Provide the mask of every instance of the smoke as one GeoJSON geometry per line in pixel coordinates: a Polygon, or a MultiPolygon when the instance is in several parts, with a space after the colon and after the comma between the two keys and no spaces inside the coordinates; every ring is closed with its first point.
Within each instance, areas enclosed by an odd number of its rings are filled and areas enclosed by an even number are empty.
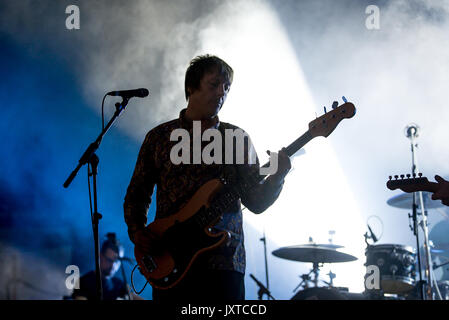
{"type": "MultiPolygon", "coordinates": [[[[330,1],[267,1],[245,0],[221,2],[196,0],[176,1],[55,1],[7,0],[0,3],[0,38],[5,47],[16,46],[22,52],[2,51],[2,74],[8,74],[0,92],[1,101],[11,101],[1,119],[3,140],[1,182],[2,198],[14,198],[2,207],[2,213],[11,210],[24,213],[14,218],[14,223],[23,222],[26,211],[39,212],[41,220],[52,221],[52,214],[71,206],[72,215],[87,211],[85,185],[76,179],[71,199],[57,190],[88,143],[98,134],[101,98],[107,91],[147,87],[151,95],[144,99],[133,98],[114,126],[103,143],[102,170],[104,203],[109,202],[104,211],[115,218],[106,221],[106,226],[113,226],[121,214],[120,204],[137,155],[138,147],[146,132],[157,124],[175,117],[184,106],[184,74],[190,59],[199,54],[210,53],[222,56],[236,71],[235,82],[224,110],[224,116],[232,114],[227,107],[247,104],[268,98],[272,107],[260,108],[252,118],[253,108],[238,109],[242,127],[249,130],[258,147],[287,143],[279,137],[289,135],[314,118],[306,108],[316,104],[318,116],[323,112],[321,106],[330,104],[344,95],[358,107],[356,117],[344,123],[344,130],[335,132],[329,138],[352,191],[356,194],[362,217],[379,215],[386,230],[372,230],[377,234],[384,234],[383,242],[415,244],[408,230],[406,214],[386,205],[386,200],[394,194],[384,188],[388,175],[410,172],[411,164],[410,143],[402,132],[406,125],[415,121],[420,127],[418,157],[420,170],[431,179],[437,173],[446,177],[449,172],[449,151],[447,147],[449,111],[445,108],[449,69],[448,23],[449,1],[330,1]],[[265,54],[275,41],[267,28],[267,8],[274,9],[293,48],[314,103],[305,90],[286,82],[281,72],[271,79],[269,73],[285,67],[274,53],[260,65],[252,65],[255,55],[246,49],[264,37],[266,42],[260,53],[265,54]],[[80,7],[80,30],[67,30],[65,8],[72,3],[80,7]],[[365,25],[367,5],[378,5],[380,12],[380,30],[368,30],[365,25]],[[290,110],[299,109],[304,111],[284,114],[270,94],[274,92],[280,96],[296,96],[290,103],[290,110]],[[242,37],[242,24],[260,30],[252,36],[258,40],[242,37]],[[11,57],[28,58],[26,65],[15,65],[11,57]],[[280,127],[270,126],[270,136],[262,122],[281,123],[280,127]],[[257,90],[247,90],[250,82],[257,82],[257,90]],[[245,16],[258,17],[243,24],[245,16]],[[117,157],[118,150],[127,156],[117,157]],[[254,77],[245,80],[243,74],[254,77]],[[246,12],[260,12],[251,16],[246,12]]],[[[105,120],[111,118],[117,98],[107,98],[105,120]]],[[[435,224],[439,216],[432,213],[428,217],[435,224]]],[[[86,225],[87,217],[79,225],[86,225]]]]}

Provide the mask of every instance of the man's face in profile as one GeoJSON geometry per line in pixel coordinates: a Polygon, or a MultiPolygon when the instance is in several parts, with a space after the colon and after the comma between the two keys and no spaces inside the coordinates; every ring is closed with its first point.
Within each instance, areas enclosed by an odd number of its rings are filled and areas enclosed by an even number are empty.
{"type": "Polygon", "coordinates": [[[206,72],[200,82],[200,85],[198,89],[193,90],[189,97],[189,102],[204,115],[204,118],[210,118],[216,116],[224,103],[230,88],[230,83],[223,74],[220,74],[217,67],[209,72],[206,72]]]}
{"type": "Polygon", "coordinates": [[[100,258],[100,266],[102,274],[105,277],[112,277],[118,270],[120,266],[120,262],[118,253],[113,250],[109,248],[103,253],[101,253],[100,258]]]}

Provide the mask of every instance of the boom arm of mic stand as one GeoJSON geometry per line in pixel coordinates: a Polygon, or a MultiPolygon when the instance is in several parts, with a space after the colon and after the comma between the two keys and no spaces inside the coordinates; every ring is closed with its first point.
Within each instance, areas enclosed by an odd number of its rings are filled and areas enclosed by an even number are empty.
{"type": "Polygon", "coordinates": [[[99,147],[103,137],[109,129],[115,120],[125,108],[129,100],[128,98],[123,98],[123,101],[119,104],[118,102],[116,105],[116,110],[113,116],[107,125],[93,143],[91,143],[81,157],[76,168],[72,172],[63,185],[65,189],[69,186],[77,174],[80,168],[87,163],[88,163],[92,156],[96,151],[99,147]]]}

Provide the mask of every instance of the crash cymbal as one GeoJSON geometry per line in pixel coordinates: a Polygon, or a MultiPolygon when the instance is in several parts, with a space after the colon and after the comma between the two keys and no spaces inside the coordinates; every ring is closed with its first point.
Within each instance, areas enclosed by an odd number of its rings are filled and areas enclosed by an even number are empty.
{"type": "MultiPolygon", "coordinates": [[[[405,193],[394,196],[388,200],[387,199],[387,204],[394,207],[411,210],[413,201],[413,193],[405,193]]],[[[441,201],[433,200],[431,198],[432,193],[428,192],[423,192],[423,197],[424,205],[425,209],[433,209],[438,208],[443,206],[441,201]]],[[[420,205],[419,197],[417,198],[418,209],[420,205]]]]}
{"type": "Polygon", "coordinates": [[[311,243],[307,244],[300,245],[300,246],[305,247],[317,247],[324,248],[335,249],[344,248],[344,246],[332,244],[320,244],[311,243]]]}
{"type": "Polygon", "coordinates": [[[435,251],[434,253],[449,256],[449,220],[443,220],[432,226],[429,234],[429,238],[431,242],[431,249],[435,251]]]}
{"type": "Polygon", "coordinates": [[[341,252],[337,251],[334,249],[325,247],[321,247],[317,245],[295,245],[297,246],[282,247],[272,252],[272,254],[280,258],[290,260],[303,262],[322,263],[328,263],[347,262],[357,260],[357,258],[351,255],[341,252]]]}

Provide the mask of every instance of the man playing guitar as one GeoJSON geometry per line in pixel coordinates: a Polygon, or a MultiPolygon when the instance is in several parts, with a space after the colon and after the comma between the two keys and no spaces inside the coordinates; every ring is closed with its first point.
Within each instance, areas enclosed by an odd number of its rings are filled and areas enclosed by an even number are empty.
{"type": "MultiPolygon", "coordinates": [[[[126,193],[124,204],[124,214],[130,238],[138,250],[155,253],[164,244],[160,237],[146,227],[148,210],[155,184],[157,188],[157,205],[155,221],[172,216],[186,205],[198,189],[211,179],[224,178],[231,187],[259,173],[260,166],[257,155],[253,154],[256,163],[250,163],[247,151],[256,152],[245,143],[244,164],[226,164],[223,160],[221,164],[189,163],[174,164],[169,154],[176,143],[169,138],[174,129],[186,129],[191,135],[194,121],[201,121],[201,131],[211,128],[219,130],[224,139],[224,129],[240,129],[233,125],[219,121],[218,114],[227,97],[233,78],[233,70],[228,64],[216,56],[205,55],[194,58],[187,70],[185,78],[185,95],[188,103],[186,109],[181,110],[179,118],[162,124],[148,132],[140,150],[134,172],[126,193]]],[[[281,191],[285,177],[291,167],[290,160],[284,149],[278,153],[278,164],[276,173],[270,175],[260,183],[240,194],[241,196],[225,208],[219,220],[213,225],[213,229],[228,232],[229,238],[217,247],[199,255],[180,282],[175,285],[163,289],[153,286],[153,301],[206,300],[243,300],[245,296],[244,282],[245,258],[241,203],[254,213],[261,213],[274,203],[281,191]]],[[[190,152],[190,158],[195,156],[194,152],[202,152],[205,144],[201,144],[201,150],[190,152]]],[[[190,238],[188,234],[183,239],[190,238]]]]}

